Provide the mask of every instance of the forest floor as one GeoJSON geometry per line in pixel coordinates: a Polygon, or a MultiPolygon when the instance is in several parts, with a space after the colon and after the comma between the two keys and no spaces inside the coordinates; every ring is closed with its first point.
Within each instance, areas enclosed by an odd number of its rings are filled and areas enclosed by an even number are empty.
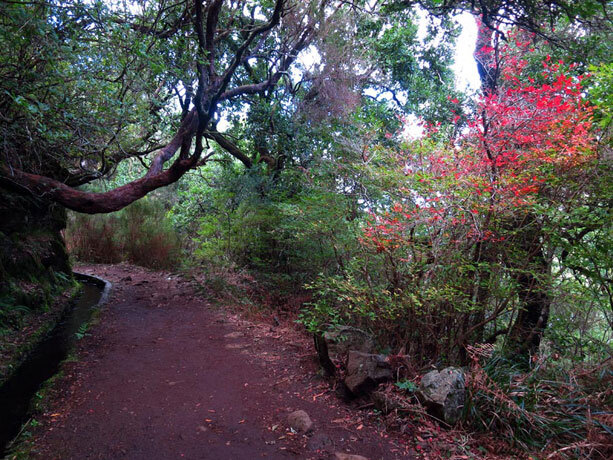
{"type": "Polygon", "coordinates": [[[409,435],[385,431],[376,412],[355,410],[338,399],[328,383],[320,377],[309,337],[292,326],[244,319],[234,308],[213,305],[199,292],[196,283],[177,275],[121,264],[81,266],[77,270],[104,278],[113,283],[111,298],[101,311],[99,319],[79,342],[76,352],[78,359],[64,363],[63,373],[49,393],[44,412],[39,415],[29,443],[31,457],[45,459],[225,459],[330,459],[338,452],[358,454],[371,459],[415,459],[415,447],[409,435]],[[314,430],[307,435],[294,432],[287,425],[287,414],[299,409],[306,410],[314,423],[314,430]]]}

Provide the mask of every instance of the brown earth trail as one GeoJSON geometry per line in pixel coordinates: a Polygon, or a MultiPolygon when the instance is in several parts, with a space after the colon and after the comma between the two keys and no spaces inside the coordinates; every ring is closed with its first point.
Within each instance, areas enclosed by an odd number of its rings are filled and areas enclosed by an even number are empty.
{"type": "Polygon", "coordinates": [[[125,265],[101,266],[79,267],[81,271],[106,278],[113,283],[112,297],[101,313],[99,322],[79,344],[79,362],[65,363],[64,374],[52,393],[48,411],[39,418],[40,425],[34,430],[33,457],[44,459],[258,459],[330,459],[337,452],[360,454],[372,460],[411,458],[407,440],[378,430],[370,420],[341,403],[317,374],[308,338],[291,329],[246,321],[222,309],[213,308],[197,293],[194,285],[180,277],[125,265]],[[293,432],[287,428],[287,414],[301,408],[311,416],[316,428],[308,435],[293,432]]]}

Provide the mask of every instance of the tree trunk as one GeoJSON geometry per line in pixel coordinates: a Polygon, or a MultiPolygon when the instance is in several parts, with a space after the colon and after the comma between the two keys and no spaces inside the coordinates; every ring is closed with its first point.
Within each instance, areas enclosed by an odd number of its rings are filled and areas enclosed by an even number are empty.
{"type": "Polygon", "coordinates": [[[317,352],[319,361],[321,366],[325,373],[329,377],[334,377],[336,374],[336,368],[330,358],[327,344],[325,338],[320,334],[316,333],[313,335],[315,348],[317,352]]]}
{"type": "Polygon", "coordinates": [[[518,244],[521,249],[521,257],[525,257],[525,263],[518,268],[522,271],[517,280],[519,288],[518,292],[520,303],[518,314],[509,332],[508,350],[510,354],[525,358],[537,353],[544,332],[547,326],[551,302],[549,293],[550,265],[545,258],[542,245],[542,234],[534,216],[529,216],[528,220],[530,221],[518,235],[518,244]]]}

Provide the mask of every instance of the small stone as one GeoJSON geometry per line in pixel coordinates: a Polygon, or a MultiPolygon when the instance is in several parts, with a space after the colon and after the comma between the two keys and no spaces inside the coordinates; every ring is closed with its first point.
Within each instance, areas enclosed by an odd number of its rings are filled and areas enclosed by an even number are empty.
{"type": "Polygon", "coordinates": [[[224,338],[235,339],[243,337],[243,335],[241,332],[235,331],[237,332],[232,332],[224,335],[224,338]]]}
{"type": "Polygon", "coordinates": [[[311,451],[330,451],[333,446],[333,441],[329,436],[324,433],[316,433],[308,440],[307,444],[307,448],[311,451]]]}
{"type": "Polygon", "coordinates": [[[313,424],[308,414],[303,410],[298,410],[288,415],[287,420],[289,427],[298,432],[302,433],[306,433],[312,430],[313,424]]]}
{"type": "Polygon", "coordinates": [[[343,453],[344,452],[336,452],[335,455],[335,460],[369,460],[366,457],[359,455],[343,453]]]}
{"type": "Polygon", "coordinates": [[[391,395],[386,393],[382,391],[374,391],[370,397],[376,408],[385,414],[391,413],[398,409],[402,409],[402,404],[398,400],[393,398],[391,395]]]}

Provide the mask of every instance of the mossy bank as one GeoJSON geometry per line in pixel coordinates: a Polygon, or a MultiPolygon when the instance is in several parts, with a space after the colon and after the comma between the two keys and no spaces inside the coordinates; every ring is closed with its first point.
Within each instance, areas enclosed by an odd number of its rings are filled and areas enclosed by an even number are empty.
{"type": "Polygon", "coordinates": [[[66,224],[66,214],[63,208],[10,189],[0,185],[0,383],[4,381],[24,358],[30,349],[51,330],[72,298],[78,293],[78,284],[74,281],[62,234],[66,224]]]}

